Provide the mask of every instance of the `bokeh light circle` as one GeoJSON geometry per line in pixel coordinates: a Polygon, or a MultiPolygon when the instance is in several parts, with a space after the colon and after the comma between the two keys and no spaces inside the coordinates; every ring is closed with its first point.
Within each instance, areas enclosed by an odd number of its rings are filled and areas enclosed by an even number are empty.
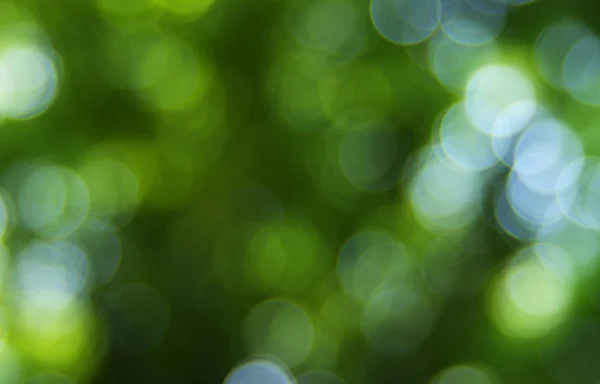
{"type": "Polygon", "coordinates": [[[547,243],[536,243],[519,251],[492,285],[489,305],[492,318],[500,330],[508,336],[527,339],[543,337],[561,325],[566,319],[571,308],[574,292],[574,284],[576,280],[575,269],[569,255],[559,246],[547,243]]]}
{"type": "Polygon", "coordinates": [[[476,45],[488,43],[495,39],[499,35],[503,28],[505,23],[506,11],[505,7],[496,6],[492,8],[488,8],[473,6],[476,2],[465,0],[440,0],[441,28],[448,37],[458,43],[466,45],[476,45]]]}
{"type": "Polygon", "coordinates": [[[308,356],[313,347],[315,332],[311,318],[303,308],[293,302],[285,300],[272,299],[263,302],[254,307],[248,314],[245,319],[243,331],[243,339],[247,348],[251,353],[259,355],[270,355],[285,362],[288,366],[293,367],[302,363],[308,356]]]}
{"type": "Polygon", "coordinates": [[[477,71],[469,81],[466,92],[466,106],[467,114],[475,125],[482,131],[491,135],[504,136],[510,136],[523,129],[535,115],[537,104],[534,88],[529,79],[514,67],[499,65],[490,65],[477,71]]]}
{"type": "Polygon", "coordinates": [[[24,226],[40,234],[53,238],[63,237],[73,232],[80,226],[87,216],[89,208],[89,194],[86,185],[79,175],[67,168],[49,165],[34,168],[25,178],[19,190],[18,202],[20,217],[24,226]]]}
{"type": "Polygon", "coordinates": [[[497,159],[492,146],[492,141],[490,137],[473,126],[466,113],[465,107],[463,103],[458,103],[449,108],[445,114],[440,127],[440,146],[448,158],[454,162],[460,168],[469,171],[480,171],[491,167],[497,163],[497,159]]]}
{"type": "Polygon", "coordinates": [[[44,112],[52,103],[58,91],[58,77],[56,68],[53,58],[36,45],[25,46],[16,46],[0,49],[0,116],[15,119],[22,119],[31,118],[44,112]]]}
{"type": "Polygon", "coordinates": [[[473,365],[462,364],[449,367],[436,375],[428,384],[498,384],[499,382],[496,376],[491,374],[488,371],[473,365]]]}
{"type": "Polygon", "coordinates": [[[423,41],[430,37],[435,31],[439,25],[438,4],[438,0],[371,0],[371,17],[374,24],[379,33],[388,40],[400,44],[415,44],[423,41]]]}
{"type": "Polygon", "coordinates": [[[563,89],[565,85],[563,78],[563,70],[565,59],[574,45],[583,37],[590,36],[591,33],[583,23],[573,20],[566,20],[552,24],[544,29],[540,34],[534,47],[534,60],[540,74],[546,82],[558,89],[563,89]]]}
{"type": "Polygon", "coordinates": [[[294,384],[294,381],[290,374],[283,368],[269,361],[263,360],[256,360],[236,367],[227,377],[224,382],[224,384],[294,384]]]}
{"type": "Polygon", "coordinates": [[[573,45],[564,60],[563,74],[564,84],[568,92],[578,101],[582,103],[595,106],[600,105],[600,67],[600,39],[592,34],[582,37],[573,45]]]}

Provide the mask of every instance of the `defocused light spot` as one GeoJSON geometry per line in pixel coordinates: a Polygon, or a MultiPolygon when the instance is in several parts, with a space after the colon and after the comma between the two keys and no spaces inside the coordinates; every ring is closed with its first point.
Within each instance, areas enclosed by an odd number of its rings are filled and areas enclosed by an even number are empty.
{"type": "Polygon", "coordinates": [[[381,180],[392,167],[396,159],[398,148],[396,133],[393,128],[386,121],[374,121],[370,122],[366,121],[353,127],[344,135],[339,148],[339,160],[341,171],[350,183],[361,189],[372,190],[380,189],[381,180]]]}
{"type": "Polygon", "coordinates": [[[564,89],[563,74],[563,66],[565,58],[576,43],[582,38],[592,33],[581,23],[577,21],[569,20],[555,23],[545,28],[541,33],[536,42],[534,49],[534,60],[541,75],[549,84],[558,89],[564,89]]]}
{"type": "Polygon", "coordinates": [[[303,45],[328,52],[340,56],[351,57],[359,53],[364,49],[366,44],[362,21],[357,10],[352,3],[339,0],[323,0],[307,4],[302,4],[301,8],[291,7],[287,15],[288,23],[291,31],[298,41],[303,45]]]}
{"type": "Polygon", "coordinates": [[[309,372],[302,375],[297,378],[297,384],[346,384],[341,378],[334,374],[330,372],[324,371],[312,371],[314,372],[309,372]]]}
{"type": "Polygon", "coordinates": [[[227,288],[237,293],[261,293],[272,292],[289,293],[301,291],[311,284],[314,278],[324,266],[326,249],[321,235],[312,224],[301,221],[282,223],[267,223],[255,226],[244,226],[231,231],[220,239],[215,250],[215,271],[227,288]]]}
{"type": "Polygon", "coordinates": [[[308,356],[313,346],[314,338],[314,331],[312,322],[305,310],[290,301],[280,300],[268,300],[259,304],[250,311],[245,319],[243,331],[243,338],[249,351],[254,354],[268,354],[282,360],[291,367],[301,364],[308,356]]]}
{"type": "Polygon", "coordinates": [[[149,102],[158,109],[165,110],[184,110],[190,108],[205,95],[212,82],[212,75],[206,62],[202,62],[195,50],[184,42],[173,38],[166,38],[154,42],[144,54],[136,73],[137,79],[135,83],[145,85],[140,92],[141,97],[149,102]]]}
{"type": "Polygon", "coordinates": [[[442,161],[441,155],[432,153],[423,167],[414,178],[410,186],[410,196],[413,209],[421,223],[428,228],[461,228],[471,222],[477,215],[483,180],[476,174],[462,170],[446,161],[442,161]]]}
{"type": "MultiPolygon", "coordinates": [[[[154,80],[140,75],[139,70],[142,66],[145,55],[149,52],[154,45],[166,38],[165,36],[155,31],[150,32],[146,31],[133,33],[124,33],[118,30],[109,30],[103,37],[102,44],[106,60],[106,64],[103,68],[107,79],[115,86],[121,89],[138,89],[152,85],[149,81],[154,80]]],[[[154,65],[161,66],[165,64],[161,62],[154,65]]]]}
{"type": "Polygon", "coordinates": [[[370,345],[377,351],[384,354],[406,354],[411,352],[421,344],[429,334],[433,327],[435,316],[434,308],[428,297],[420,291],[406,286],[402,288],[383,289],[370,300],[365,309],[363,316],[363,329],[370,345]]]}
{"type": "Polygon", "coordinates": [[[501,136],[509,136],[523,129],[533,117],[536,111],[536,98],[532,84],[522,73],[512,67],[497,65],[491,65],[477,71],[469,81],[466,92],[466,108],[468,116],[479,129],[486,133],[501,136]]]}
{"type": "Polygon", "coordinates": [[[163,341],[168,331],[170,319],[170,310],[167,302],[160,292],[145,284],[136,283],[120,286],[115,292],[110,292],[106,299],[106,303],[109,316],[112,343],[119,349],[134,352],[143,352],[156,347],[163,341]]]}
{"type": "Polygon", "coordinates": [[[119,161],[106,157],[92,157],[85,162],[79,170],[80,174],[88,188],[90,199],[90,213],[99,217],[106,218],[115,218],[123,220],[123,216],[131,215],[132,212],[136,210],[140,202],[139,189],[139,185],[137,177],[129,168],[119,161]]]}
{"type": "Polygon", "coordinates": [[[79,229],[73,239],[86,251],[91,268],[90,285],[93,287],[101,286],[109,282],[115,275],[120,265],[122,255],[121,244],[116,228],[95,218],[88,218],[79,229]]]}
{"type": "Polygon", "coordinates": [[[477,8],[473,6],[474,1],[462,0],[440,0],[441,28],[448,37],[458,43],[468,45],[474,45],[487,43],[493,40],[499,35],[503,28],[505,23],[506,10],[498,6],[491,8],[485,9],[481,7],[477,8]]]}
{"type": "Polygon", "coordinates": [[[521,136],[515,148],[513,168],[522,182],[535,192],[548,195],[554,194],[563,190],[569,186],[566,180],[559,182],[559,179],[569,164],[583,155],[583,149],[579,137],[566,126],[558,121],[550,118],[534,121],[521,136]]]}
{"type": "MultiPolygon", "coordinates": [[[[208,168],[218,160],[223,152],[228,141],[230,131],[229,116],[227,116],[225,96],[223,86],[212,87],[208,94],[199,105],[193,109],[174,113],[163,114],[156,128],[156,138],[154,143],[148,143],[150,148],[155,148],[150,152],[155,158],[155,171],[147,173],[149,177],[145,195],[145,201],[149,206],[161,209],[172,209],[187,204],[193,196],[193,187],[197,181],[198,172],[208,168]]],[[[244,111],[237,109],[236,119],[243,119],[244,111]]]]}
{"type": "Polygon", "coordinates": [[[473,9],[477,11],[485,14],[496,15],[501,15],[506,13],[508,4],[511,0],[507,1],[503,0],[467,0],[467,2],[473,9]]]}
{"type": "MultiPolygon", "coordinates": [[[[527,241],[535,239],[540,226],[526,220],[514,209],[512,204],[509,200],[509,196],[505,187],[495,195],[494,210],[494,216],[501,229],[509,235],[515,238],[523,241],[527,241]]],[[[545,223],[548,228],[554,229],[555,223],[545,223]]]]}
{"type": "Polygon", "coordinates": [[[20,354],[48,368],[69,369],[76,367],[83,369],[90,359],[99,352],[97,346],[94,345],[96,333],[98,329],[95,322],[94,313],[88,304],[80,300],[73,300],[67,305],[58,309],[38,305],[39,303],[25,300],[21,300],[16,303],[15,314],[14,343],[18,347],[20,354]]]}
{"type": "Polygon", "coordinates": [[[284,124],[287,129],[299,132],[322,130],[326,127],[328,123],[321,106],[319,95],[319,88],[322,77],[326,75],[328,66],[320,62],[315,62],[314,58],[298,55],[290,58],[286,55],[272,66],[268,74],[265,88],[270,106],[275,114],[284,124]]]}
{"type": "Polygon", "coordinates": [[[301,289],[309,284],[315,274],[320,268],[320,258],[322,254],[322,246],[320,237],[311,226],[288,225],[263,226],[254,233],[248,245],[248,254],[243,266],[247,276],[258,285],[264,285],[264,290],[269,291],[275,288],[284,291],[290,290],[292,291],[301,289]]]}
{"type": "Polygon", "coordinates": [[[166,11],[176,16],[185,17],[198,17],[204,14],[212,7],[216,0],[155,0],[153,1],[166,11]]]}
{"type": "Polygon", "coordinates": [[[294,381],[291,375],[283,368],[271,362],[262,360],[258,360],[244,364],[234,369],[227,377],[224,382],[224,384],[294,384],[294,381]]]}
{"type": "Polygon", "coordinates": [[[452,106],[445,114],[440,127],[440,145],[447,157],[451,160],[459,167],[468,171],[479,171],[489,168],[498,162],[492,147],[492,142],[490,137],[474,127],[466,115],[465,107],[463,103],[459,103],[452,106]]]}
{"type": "Polygon", "coordinates": [[[41,114],[52,104],[57,92],[58,80],[55,65],[52,58],[45,52],[35,45],[11,46],[0,50],[0,116],[15,119],[27,119],[41,114]]]}
{"type": "Polygon", "coordinates": [[[491,136],[492,146],[495,154],[498,160],[511,169],[514,162],[514,151],[520,135],[518,133],[510,136],[491,136]]]}
{"type": "Polygon", "coordinates": [[[73,244],[66,242],[45,243],[33,242],[18,255],[16,269],[14,273],[17,293],[24,300],[31,301],[34,305],[52,310],[58,310],[68,305],[86,286],[90,266],[84,252],[73,244]]]}
{"type": "MultiPolygon", "coordinates": [[[[4,243],[0,242],[0,292],[4,292],[8,289],[10,289],[10,284],[12,284],[11,280],[15,278],[14,277],[12,269],[11,256],[8,249],[4,243]]],[[[3,316],[0,308],[0,318],[1,320],[3,316]]],[[[2,336],[1,333],[2,331],[0,329],[0,336],[2,336]]],[[[3,322],[0,320],[0,324],[3,322]]]]}
{"type": "Polygon", "coordinates": [[[545,195],[533,190],[524,183],[515,173],[511,173],[507,181],[506,191],[508,203],[517,215],[526,221],[538,227],[558,221],[563,217],[563,213],[557,203],[555,194],[551,193],[545,195]]]}
{"type": "Polygon", "coordinates": [[[537,234],[538,241],[543,241],[555,244],[562,248],[570,255],[578,276],[585,278],[589,278],[593,276],[599,266],[600,260],[597,256],[598,251],[600,248],[600,238],[598,232],[593,229],[583,228],[573,222],[565,221],[558,230],[548,229],[542,227],[537,234]]]}
{"type": "Polygon", "coordinates": [[[492,288],[490,307],[493,319],[501,331],[510,336],[528,338],[541,337],[561,324],[566,318],[573,297],[574,269],[569,255],[558,246],[544,243],[540,243],[521,250],[498,278],[492,288]]]}
{"type": "Polygon", "coordinates": [[[10,215],[9,208],[6,203],[5,201],[5,197],[3,195],[1,191],[0,193],[0,239],[2,238],[5,233],[10,222],[10,215]]]}
{"type": "MultiPolygon", "coordinates": [[[[160,150],[155,141],[139,139],[123,138],[119,140],[108,141],[94,147],[87,155],[84,164],[96,161],[113,160],[122,164],[134,174],[137,181],[138,199],[146,198],[150,191],[158,188],[157,185],[162,172],[166,172],[162,166],[169,161],[160,156],[160,150]]],[[[182,185],[178,184],[171,180],[170,188],[171,187],[170,193],[176,196],[181,196],[172,190],[180,188],[184,189],[182,185]]]]}
{"type": "Polygon", "coordinates": [[[430,384],[495,384],[499,383],[499,380],[486,371],[478,367],[469,365],[457,365],[445,369],[434,377],[430,382],[430,384]]]}
{"type": "Polygon", "coordinates": [[[523,129],[505,136],[492,134],[492,145],[498,160],[505,164],[507,167],[512,169],[516,160],[517,154],[516,152],[517,146],[524,132],[530,129],[535,128],[528,136],[534,136],[540,134],[543,130],[545,126],[549,126],[550,129],[557,128],[560,130],[567,127],[562,123],[555,119],[548,109],[541,105],[537,105],[535,113],[528,123],[526,123],[523,129]]]}
{"type": "Polygon", "coordinates": [[[496,44],[492,43],[474,46],[460,44],[449,38],[444,34],[437,34],[434,38],[430,40],[429,53],[429,68],[441,83],[452,92],[459,93],[463,92],[471,75],[476,69],[488,64],[490,64],[498,59],[500,53],[496,44]]]}
{"type": "Polygon", "coordinates": [[[379,245],[392,244],[396,243],[395,239],[386,232],[378,231],[365,231],[353,235],[342,247],[339,254],[336,268],[338,276],[343,287],[348,294],[354,298],[365,297],[364,292],[360,292],[358,287],[355,287],[355,269],[360,262],[363,255],[368,252],[371,248],[379,245]]]}
{"type": "Polygon", "coordinates": [[[393,240],[372,245],[366,251],[361,254],[354,267],[353,274],[353,288],[355,296],[360,300],[364,302],[368,301],[377,291],[383,287],[389,288],[401,285],[408,280],[412,268],[409,252],[402,243],[393,240]]]}
{"type": "Polygon", "coordinates": [[[438,0],[371,0],[371,17],[376,28],[382,36],[391,41],[400,44],[415,44],[425,40],[432,35],[439,25],[438,12],[438,0]]]}
{"type": "Polygon", "coordinates": [[[200,56],[198,52],[185,42],[174,37],[153,32],[143,32],[126,34],[113,32],[106,35],[104,45],[108,62],[107,71],[107,77],[119,87],[135,90],[139,97],[148,104],[150,108],[165,111],[186,111],[203,99],[212,83],[212,70],[207,59],[200,56]]]}
{"type": "Polygon", "coordinates": [[[63,167],[48,165],[35,168],[26,176],[19,190],[18,202],[20,214],[23,224],[28,228],[40,234],[52,237],[62,237],[76,230],[86,218],[89,206],[89,196],[87,188],[84,182],[75,172],[63,167]]]}
{"type": "Polygon", "coordinates": [[[600,39],[593,35],[588,35],[581,38],[573,45],[568,54],[564,59],[563,77],[565,87],[574,99],[582,103],[595,106],[600,105],[600,39]]]}
{"type": "Polygon", "coordinates": [[[510,298],[519,310],[530,316],[549,316],[554,314],[560,310],[563,304],[560,298],[560,291],[554,283],[548,279],[544,271],[532,268],[525,268],[512,272],[508,278],[508,286],[510,298]]]}
{"type": "Polygon", "coordinates": [[[580,226],[597,230],[600,229],[600,160],[593,158],[587,158],[583,157],[576,160],[568,167],[563,172],[559,181],[560,185],[564,186],[563,193],[557,196],[559,204],[568,218],[580,226]]]}

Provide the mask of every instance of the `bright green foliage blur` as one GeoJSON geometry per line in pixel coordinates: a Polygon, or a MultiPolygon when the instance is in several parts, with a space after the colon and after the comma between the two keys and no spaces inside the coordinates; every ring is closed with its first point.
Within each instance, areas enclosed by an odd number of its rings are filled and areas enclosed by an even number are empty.
{"type": "Polygon", "coordinates": [[[592,0],[93,0],[0,0],[0,384],[78,384],[82,383],[371,384],[386,383],[445,384],[597,384],[600,380],[600,178],[600,49],[598,7],[592,0]]]}

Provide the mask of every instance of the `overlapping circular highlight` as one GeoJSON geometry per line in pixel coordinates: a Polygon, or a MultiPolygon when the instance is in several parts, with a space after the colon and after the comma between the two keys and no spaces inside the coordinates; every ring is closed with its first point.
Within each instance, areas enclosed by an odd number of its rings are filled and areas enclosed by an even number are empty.
{"type": "Polygon", "coordinates": [[[352,185],[364,190],[373,191],[385,190],[390,188],[390,179],[388,175],[393,168],[399,148],[396,132],[390,124],[375,117],[358,123],[354,123],[344,135],[340,142],[338,156],[340,168],[342,173],[352,185]]]}
{"type": "Polygon", "coordinates": [[[267,300],[254,307],[245,318],[243,337],[247,348],[251,353],[259,355],[269,355],[281,360],[291,367],[301,364],[308,356],[313,347],[315,336],[315,331],[312,320],[304,309],[291,301],[283,300],[267,300]]]}
{"type": "Polygon", "coordinates": [[[464,45],[453,40],[443,33],[438,33],[430,40],[428,53],[429,57],[429,69],[444,86],[450,90],[458,94],[462,94],[472,73],[484,65],[492,63],[500,57],[500,51],[497,45],[493,41],[487,44],[477,45],[464,45]]]}
{"type": "Polygon", "coordinates": [[[535,338],[543,336],[557,327],[565,320],[571,307],[574,293],[575,271],[570,255],[557,245],[546,243],[536,243],[521,250],[506,267],[491,288],[490,301],[491,316],[501,331],[510,336],[521,338],[535,338]]]}
{"type": "Polygon", "coordinates": [[[68,305],[86,286],[90,267],[85,254],[79,247],[67,242],[58,242],[52,243],[34,242],[22,251],[19,255],[15,273],[16,278],[15,287],[17,294],[27,301],[32,303],[36,306],[53,310],[58,310],[68,305]]]}
{"type": "Polygon", "coordinates": [[[0,48],[0,117],[5,117],[13,119],[25,119],[34,117],[43,113],[52,103],[58,91],[58,77],[54,58],[47,52],[36,45],[18,45],[0,48]]]}
{"type": "Polygon", "coordinates": [[[600,91],[598,91],[600,84],[600,39],[596,36],[590,34],[579,39],[571,48],[564,61],[563,75],[565,86],[569,93],[577,100],[582,103],[595,106],[600,105],[600,91]]]}
{"type": "Polygon", "coordinates": [[[471,122],[468,117],[463,103],[457,103],[448,109],[441,123],[440,130],[440,146],[448,158],[460,168],[469,171],[479,171],[487,169],[496,164],[498,160],[492,146],[492,139],[486,134],[477,129],[471,122]]]}
{"type": "Polygon", "coordinates": [[[338,0],[326,0],[307,4],[302,2],[300,6],[291,8],[286,16],[290,31],[300,44],[338,56],[350,58],[363,51],[366,46],[366,38],[363,32],[364,26],[360,17],[359,11],[352,3],[338,0]]]}
{"type": "Polygon", "coordinates": [[[589,29],[581,22],[574,20],[565,20],[553,24],[545,28],[539,36],[534,47],[534,60],[540,74],[544,80],[557,89],[564,89],[563,66],[566,58],[575,43],[577,43],[581,38],[592,35],[589,29]]]}
{"type": "Polygon", "coordinates": [[[340,251],[337,263],[337,273],[342,285],[348,294],[365,303],[383,287],[403,287],[413,269],[410,253],[404,245],[389,234],[383,231],[371,230],[357,233],[346,242],[340,251]]]}
{"type": "Polygon", "coordinates": [[[477,71],[470,80],[467,87],[465,103],[468,115],[474,124],[482,131],[491,135],[504,137],[513,135],[526,127],[536,113],[537,105],[535,91],[529,79],[518,70],[510,66],[498,65],[490,65],[477,71]]]}
{"type": "Polygon", "coordinates": [[[500,382],[496,376],[485,369],[484,369],[475,365],[462,364],[449,367],[437,374],[428,384],[497,384],[500,382]]]}
{"type": "Polygon", "coordinates": [[[594,106],[600,105],[600,94],[597,90],[600,84],[600,40],[596,34],[582,22],[572,19],[567,19],[556,22],[545,28],[539,36],[534,49],[534,60],[541,76],[552,86],[560,90],[566,90],[574,99],[583,104],[594,106]]]}
{"type": "Polygon", "coordinates": [[[33,169],[24,177],[24,181],[19,190],[18,201],[19,211],[22,222],[26,227],[42,235],[53,238],[63,237],[75,231],[87,217],[89,206],[89,194],[86,185],[78,174],[68,168],[51,165],[43,165],[33,169]]]}
{"type": "Polygon", "coordinates": [[[294,381],[291,375],[282,367],[276,364],[266,360],[255,360],[237,367],[231,371],[225,380],[223,384],[293,384],[294,381]]]}
{"type": "Polygon", "coordinates": [[[461,44],[468,45],[476,45],[488,43],[494,40],[500,33],[504,27],[506,14],[506,6],[496,3],[484,0],[440,0],[441,27],[445,34],[451,39],[461,44]]]}
{"type": "Polygon", "coordinates": [[[413,179],[410,188],[410,197],[413,209],[419,220],[425,227],[433,229],[455,229],[464,227],[475,219],[478,213],[478,207],[485,179],[478,174],[460,167],[448,158],[441,149],[434,147],[424,163],[413,179]]]}
{"type": "Polygon", "coordinates": [[[387,39],[398,44],[415,44],[423,41],[430,37],[438,27],[439,23],[438,0],[371,0],[371,16],[374,24],[380,34],[387,39]]]}
{"type": "Polygon", "coordinates": [[[558,196],[558,201],[560,206],[568,218],[583,228],[587,228],[600,230],[600,160],[595,158],[587,158],[583,157],[573,161],[569,166],[565,168],[560,176],[560,183],[565,185],[564,192],[558,196]]]}

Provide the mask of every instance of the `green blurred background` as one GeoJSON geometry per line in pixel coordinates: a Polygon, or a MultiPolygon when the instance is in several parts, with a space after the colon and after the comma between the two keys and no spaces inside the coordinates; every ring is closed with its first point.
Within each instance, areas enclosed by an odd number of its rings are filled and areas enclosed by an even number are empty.
{"type": "MultiPolygon", "coordinates": [[[[426,383],[457,384],[523,383],[596,384],[600,381],[600,298],[597,227],[569,222],[540,241],[539,229],[510,230],[495,203],[499,186],[511,172],[511,164],[449,180],[442,166],[425,167],[449,108],[463,98],[465,85],[478,68],[497,63],[517,67],[546,109],[571,127],[588,157],[600,155],[597,129],[600,52],[584,64],[573,58],[579,88],[560,89],[549,82],[544,63],[535,53],[542,31],[562,20],[575,20],[593,31],[600,23],[594,0],[541,0],[507,8],[500,30],[484,44],[445,45],[444,28],[437,26],[413,44],[396,44],[373,21],[369,0],[0,0],[0,218],[2,233],[0,328],[0,383],[158,383],[299,384],[426,383]],[[461,210],[423,203],[422,196],[438,192],[460,200],[461,210]],[[420,189],[418,174],[428,174],[432,183],[420,189]],[[458,188],[469,184],[477,174],[477,192],[458,188]]],[[[505,0],[481,0],[495,6],[505,0]]]]}

